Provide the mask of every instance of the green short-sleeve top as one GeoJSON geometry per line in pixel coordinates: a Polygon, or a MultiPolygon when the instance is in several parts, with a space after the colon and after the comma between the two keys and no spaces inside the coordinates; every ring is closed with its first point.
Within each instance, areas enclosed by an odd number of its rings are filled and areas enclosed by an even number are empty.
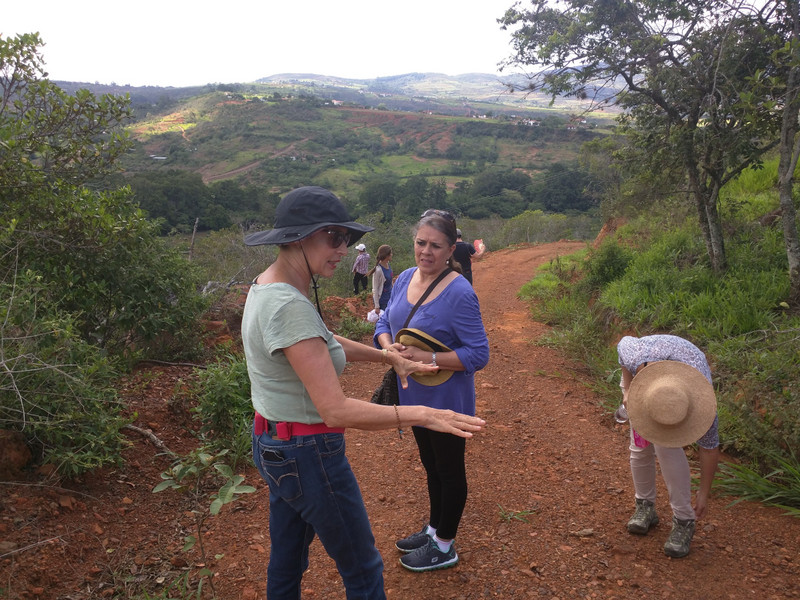
{"type": "Polygon", "coordinates": [[[319,337],[325,341],[336,372],[339,376],[345,367],[346,360],[343,348],[326,326],[312,303],[296,288],[286,283],[252,284],[248,294],[243,315],[242,328],[243,343],[251,385],[251,396],[254,409],[268,420],[277,422],[286,421],[311,424],[323,421],[301,381],[286,358],[282,350],[304,340],[319,337]]]}

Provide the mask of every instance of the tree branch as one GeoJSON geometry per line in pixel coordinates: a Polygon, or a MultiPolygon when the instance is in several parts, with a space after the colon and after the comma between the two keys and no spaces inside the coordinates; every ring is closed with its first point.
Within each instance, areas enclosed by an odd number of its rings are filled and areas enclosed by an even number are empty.
{"type": "Polygon", "coordinates": [[[127,424],[121,428],[124,429],[128,429],[137,433],[148,439],[158,448],[173,458],[177,458],[179,456],[167,448],[163,441],[158,438],[151,430],[140,428],[131,424],[127,424]]]}

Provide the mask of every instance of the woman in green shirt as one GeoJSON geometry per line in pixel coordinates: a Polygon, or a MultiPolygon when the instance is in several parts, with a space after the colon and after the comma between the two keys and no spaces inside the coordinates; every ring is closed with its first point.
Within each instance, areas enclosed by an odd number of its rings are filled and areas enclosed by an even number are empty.
{"type": "Polygon", "coordinates": [[[451,411],[419,406],[382,406],[345,396],[337,379],[347,361],[381,362],[395,367],[405,388],[410,372],[436,371],[436,367],[406,360],[393,350],[380,350],[333,334],[326,327],[317,308],[309,301],[309,290],[319,276],[331,277],[350,246],[372,229],[352,221],[340,200],[329,191],[316,186],[295,189],[280,201],[273,230],[249,235],[245,240],[246,245],[279,244],[278,259],[254,280],[247,299],[241,327],[250,380],[255,415],[253,442],[254,462],[270,488],[270,529],[271,547],[267,578],[267,595],[270,600],[299,598],[301,578],[308,565],[308,547],[316,534],[342,575],[348,598],[383,599],[383,563],[375,544],[359,487],[345,455],[344,428],[349,427],[372,430],[418,426],[466,437],[480,430],[484,420],[451,411]]]}

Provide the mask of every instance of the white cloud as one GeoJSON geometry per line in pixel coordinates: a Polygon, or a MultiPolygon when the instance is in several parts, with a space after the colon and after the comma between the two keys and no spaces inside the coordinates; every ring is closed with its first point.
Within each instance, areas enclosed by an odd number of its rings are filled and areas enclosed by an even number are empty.
{"type": "Polygon", "coordinates": [[[474,4],[458,0],[408,0],[391,4],[377,0],[301,0],[292,2],[269,0],[206,4],[181,0],[144,0],[125,4],[94,0],[41,0],[35,3],[9,2],[3,9],[2,36],[39,31],[45,44],[43,53],[51,79],[139,85],[181,86],[252,81],[275,73],[306,72],[353,78],[369,78],[415,72],[438,72],[454,75],[469,72],[497,73],[497,65],[511,54],[510,33],[501,30],[496,21],[515,0],[483,0],[474,4]]]}

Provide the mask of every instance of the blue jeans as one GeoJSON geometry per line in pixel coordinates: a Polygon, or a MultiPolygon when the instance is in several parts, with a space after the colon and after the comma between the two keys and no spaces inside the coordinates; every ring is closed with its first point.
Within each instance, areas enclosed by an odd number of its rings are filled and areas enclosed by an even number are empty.
{"type": "Polygon", "coordinates": [[[275,440],[265,433],[258,437],[253,434],[253,456],[256,467],[269,486],[270,516],[269,523],[271,546],[267,578],[267,596],[269,600],[298,600],[301,596],[301,578],[308,565],[309,546],[316,533],[327,553],[335,562],[346,589],[346,598],[356,600],[384,600],[383,561],[377,549],[359,487],[345,454],[344,434],[328,433],[293,437],[289,441],[275,440]]]}

